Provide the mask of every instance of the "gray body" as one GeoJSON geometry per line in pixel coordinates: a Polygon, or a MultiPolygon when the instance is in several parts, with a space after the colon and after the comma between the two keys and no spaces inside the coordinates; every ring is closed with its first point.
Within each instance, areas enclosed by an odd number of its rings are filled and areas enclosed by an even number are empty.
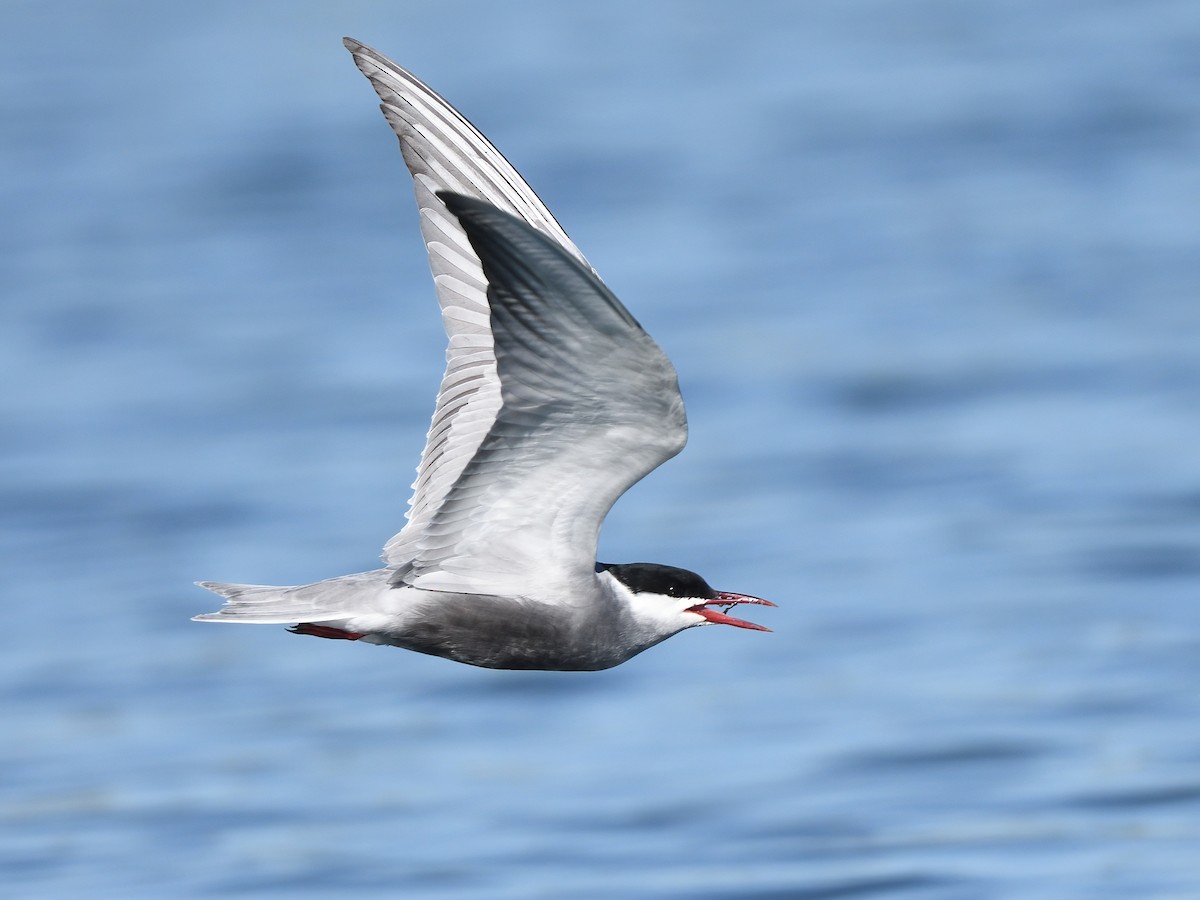
{"type": "Polygon", "coordinates": [[[306,585],[287,587],[201,583],[226,598],[226,605],[220,612],[206,615],[202,620],[253,623],[319,622],[365,642],[398,647],[484,668],[591,671],[614,667],[684,628],[704,623],[697,615],[687,619],[634,612],[644,601],[654,613],[660,604],[648,596],[643,600],[605,570],[596,572],[596,590],[585,603],[554,603],[526,597],[432,592],[392,584],[396,570],[383,568],[306,585]]]}

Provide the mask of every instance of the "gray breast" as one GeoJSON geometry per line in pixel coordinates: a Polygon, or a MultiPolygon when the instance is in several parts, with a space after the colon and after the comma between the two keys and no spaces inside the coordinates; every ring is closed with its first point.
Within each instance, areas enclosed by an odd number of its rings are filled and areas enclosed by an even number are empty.
{"type": "Polygon", "coordinates": [[[603,669],[619,664],[644,647],[633,649],[623,645],[620,617],[596,615],[573,607],[561,607],[495,596],[441,594],[407,615],[401,629],[386,635],[387,643],[419,652],[487,668],[581,671],[603,669]]]}

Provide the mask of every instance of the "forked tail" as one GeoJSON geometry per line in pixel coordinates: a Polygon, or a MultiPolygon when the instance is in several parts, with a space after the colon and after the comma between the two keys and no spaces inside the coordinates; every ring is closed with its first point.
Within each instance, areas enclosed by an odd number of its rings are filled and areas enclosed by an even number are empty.
{"type": "Polygon", "coordinates": [[[234,622],[248,624],[277,624],[326,621],[346,618],[347,610],[341,603],[331,603],[332,598],[325,592],[315,589],[319,585],[289,586],[274,586],[220,583],[216,582],[195,582],[199,585],[225,598],[225,605],[219,611],[193,616],[196,621],[234,622]]]}

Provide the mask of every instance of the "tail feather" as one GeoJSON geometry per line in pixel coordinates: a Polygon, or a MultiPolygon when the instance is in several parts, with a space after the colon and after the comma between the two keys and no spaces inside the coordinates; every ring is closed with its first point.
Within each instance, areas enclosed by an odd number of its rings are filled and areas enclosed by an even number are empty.
{"type": "Polygon", "coordinates": [[[236,584],[213,582],[196,582],[197,585],[212,591],[225,599],[225,604],[219,611],[195,616],[194,621],[235,622],[249,624],[276,624],[329,621],[346,618],[346,607],[331,608],[329,597],[312,590],[313,585],[297,586],[279,586],[236,584]]]}

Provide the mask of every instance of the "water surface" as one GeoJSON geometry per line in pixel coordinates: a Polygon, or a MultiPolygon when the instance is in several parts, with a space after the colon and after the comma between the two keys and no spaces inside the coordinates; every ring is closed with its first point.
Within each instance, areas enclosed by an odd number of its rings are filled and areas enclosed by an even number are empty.
{"type": "Polygon", "coordinates": [[[1190,897],[1200,891],[1200,454],[1200,165],[1200,14],[1193,3],[866,3],[793,4],[360,4],[337,14],[277,3],[191,7],[5,5],[0,21],[13,40],[0,63],[0,286],[0,570],[7,621],[0,651],[0,878],[11,896],[836,897],[1190,897]],[[613,288],[676,361],[691,417],[691,446],[617,505],[601,541],[604,560],[655,560],[698,569],[716,586],[774,598],[773,635],[710,628],[683,634],[612,672],[581,675],[488,672],[397,651],[187,621],[214,603],[192,579],[294,583],[367,568],[400,521],[440,373],[442,339],[402,163],[369,89],[338,43],[344,32],[376,45],[442,90],[510,155],[613,288]]]}

